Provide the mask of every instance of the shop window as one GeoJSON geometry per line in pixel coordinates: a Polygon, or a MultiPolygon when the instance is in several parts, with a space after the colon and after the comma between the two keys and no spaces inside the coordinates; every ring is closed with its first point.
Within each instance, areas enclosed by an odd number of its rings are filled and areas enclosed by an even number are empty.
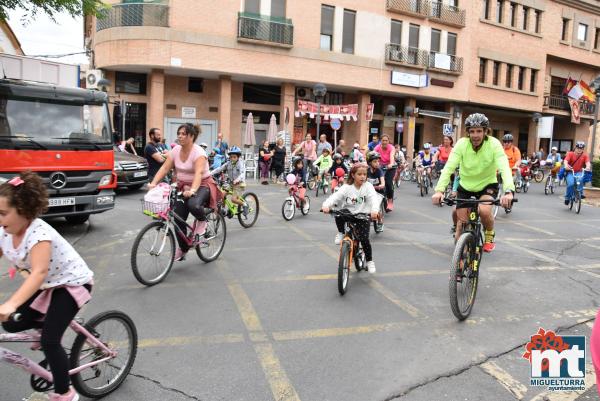
{"type": "Polygon", "coordinates": [[[143,74],[124,72],[118,72],[118,70],[115,74],[115,92],[119,93],[140,94],[145,95],[146,93],[147,79],[147,74],[143,74]]]}
{"type": "Polygon", "coordinates": [[[188,77],[188,92],[201,93],[203,92],[203,79],[201,78],[194,78],[190,77],[189,79],[188,77]]]}
{"type": "Polygon", "coordinates": [[[262,85],[258,84],[244,83],[243,86],[243,102],[248,103],[262,104],[273,105],[280,105],[281,97],[281,86],[262,85]]]}

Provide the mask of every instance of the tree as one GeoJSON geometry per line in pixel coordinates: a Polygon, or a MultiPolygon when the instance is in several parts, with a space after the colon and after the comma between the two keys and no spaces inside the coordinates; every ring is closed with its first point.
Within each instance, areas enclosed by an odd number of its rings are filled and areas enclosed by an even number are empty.
{"type": "Polygon", "coordinates": [[[39,11],[46,13],[51,19],[56,14],[63,12],[67,12],[73,16],[90,15],[95,15],[102,10],[108,7],[102,0],[0,0],[0,20],[4,21],[8,18],[7,11],[19,8],[25,10],[26,13],[21,20],[26,21],[34,18],[39,11]]]}

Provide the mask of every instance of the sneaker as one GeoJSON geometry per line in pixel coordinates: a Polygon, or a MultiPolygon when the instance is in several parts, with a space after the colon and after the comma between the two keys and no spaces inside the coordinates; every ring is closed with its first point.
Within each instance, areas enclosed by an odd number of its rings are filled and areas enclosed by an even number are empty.
{"type": "Polygon", "coordinates": [[[554,182],[558,184],[559,183],[559,179],[557,178],[555,178],[554,182]]]}
{"type": "Polygon", "coordinates": [[[243,204],[241,210],[242,208],[242,213],[244,217],[247,217],[249,210],[249,208],[247,204],[243,204]]]}
{"type": "Polygon", "coordinates": [[[373,261],[367,261],[366,265],[368,272],[372,274],[375,273],[376,273],[376,269],[375,264],[373,261]]]}
{"type": "Polygon", "coordinates": [[[570,200],[566,198],[564,200],[564,205],[567,205],[568,206],[570,202],[570,200]]]}
{"type": "Polygon", "coordinates": [[[450,229],[451,234],[455,234],[456,232],[456,225],[452,225],[451,230],[450,229]]]}
{"type": "Polygon", "coordinates": [[[581,195],[581,199],[586,199],[586,196],[585,195],[581,195]]]}
{"type": "Polygon", "coordinates": [[[495,248],[494,237],[495,239],[495,232],[493,231],[488,231],[486,230],[484,234],[485,238],[484,244],[483,247],[484,252],[492,252],[495,248]]]}
{"type": "Polygon", "coordinates": [[[340,244],[344,236],[345,235],[341,233],[337,233],[335,239],[335,244],[338,245],[340,244]]]}
{"type": "Polygon", "coordinates": [[[176,251],[175,257],[175,261],[181,261],[185,260],[185,257],[187,253],[187,251],[183,251],[179,246],[176,251]]]}
{"type": "Polygon", "coordinates": [[[205,234],[207,225],[207,221],[197,221],[193,235],[194,235],[194,238],[196,238],[196,236],[202,236],[205,234]]]}
{"type": "Polygon", "coordinates": [[[50,393],[49,396],[49,400],[52,401],[77,401],[79,400],[79,396],[73,388],[70,388],[69,392],[66,394],[62,395],[55,393],[50,393]]]}
{"type": "Polygon", "coordinates": [[[376,233],[380,233],[384,231],[384,224],[380,223],[382,224],[378,224],[376,229],[375,230],[376,233]]]}

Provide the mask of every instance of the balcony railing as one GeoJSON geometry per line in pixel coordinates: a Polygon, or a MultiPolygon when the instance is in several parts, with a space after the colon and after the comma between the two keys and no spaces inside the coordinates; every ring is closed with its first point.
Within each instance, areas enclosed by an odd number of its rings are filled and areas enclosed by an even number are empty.
{"type": "Polygon", "coordinates": [[[129,3],[125,4],[114,4],[108,9],[99,13],[97,19],[96,30],[99,31],[105,29],[116,27],[131,26],[151,26],[168,27],[169,13],[169,6],[165,4],[149,3],[129,3]]]}
{"type": "MultiPolygon", "coordinates": [[[[569,103],[567,96],[551,94],[544,95],[544,106],[548,108],[553,109],[561,110],[570,112],[571,111],[569,103]]],[[[593,115],[595,106],[594,103],[579,100],[580,112],[581,115],[593,115]]]]}
{"type": "Polygon", "coordinates": [[[465,26],[466,16],[465,10],[460,9],[457,7],[452,6],[441,3],[441,1],[430,1],[429,4],[429,18],[438,22],[463,27],[465,26]]]}
{"type": "Polygon", "coordinates": [[[433,51],[429,53],[429,58],[428,67],[441,70],[446,70],[451,71],[457,73],[462,73],[463,69],[463,58],[452,55],[443,54],[433,51]]]}
{"type": "Polygon", "coordinates": [[[425,17],[427,16],[428,9],[426,0],[387,0],[387,10],[396,12],[425,17]]]}
{"type": "Polygon", "coordinates": [[[269,42],[289,47],[293,46],[293,25],[291,20],[247,13],[238,13],[238,39],[265,42],[269,42]]]}
{"type": "Polygon", "coordinates": [[[386,44],[386,62],[398,63],[417,66],[424,68],[428,67],[428,61],[429,59],[427,51],[411,47],[395,44],[386,44]]]}

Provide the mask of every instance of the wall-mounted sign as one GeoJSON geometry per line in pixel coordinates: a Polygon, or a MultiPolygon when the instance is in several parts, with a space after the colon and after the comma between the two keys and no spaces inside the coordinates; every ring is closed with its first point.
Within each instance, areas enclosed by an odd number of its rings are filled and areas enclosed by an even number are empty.
{"type": "Polygon", "coordinates": [[[188,118],[195,119],[196,117],[196,107],[190,107],[182,106],[181,111],[182,118],[188,118]]]}
{"type": "Polygon", "coordinates": [[[451,68],[451,57],[448,55],[439,53],[435,53],[434,62],[435,68],[450,70],[451,68]]]}
{"type": "Polygon", "coordinates": [[[430,80],[430,84],[432,85],[450,88],[453,88],[454,86],[454,82],[450,81],[443,80],[432,78],[430,80]]]}
{"type": "Polygon", "coordinates": [[[181,67],[182,65],[182,60],[180,58],[172,57],[171,58],[171,66],[177,67],[181,67]]]}
{"type": "Polygon", "coordinates": [[[392,85],[398,85],[414,87],[428,87],[428,74],[414,74],[397,71],[392,71],[391,80],[392,85]]]}
{"type": "Polygon", "coordinates": [[[366,109],[366,121],[371,121],[373,120],[374,108],[374,103],[368,103],[366,109]]]}
{"type": "Polygon", "coordinates": [[[453,128],[452,124],[443,124],[443,134],[444,136],[448,136],[453,135],[453,128]]]}
{"type": "Polygon", "coordinates": [[[370,133],[373,134],[377,134],[379,133],[379,129],[377,128],[370,128],[370,133]]]}

